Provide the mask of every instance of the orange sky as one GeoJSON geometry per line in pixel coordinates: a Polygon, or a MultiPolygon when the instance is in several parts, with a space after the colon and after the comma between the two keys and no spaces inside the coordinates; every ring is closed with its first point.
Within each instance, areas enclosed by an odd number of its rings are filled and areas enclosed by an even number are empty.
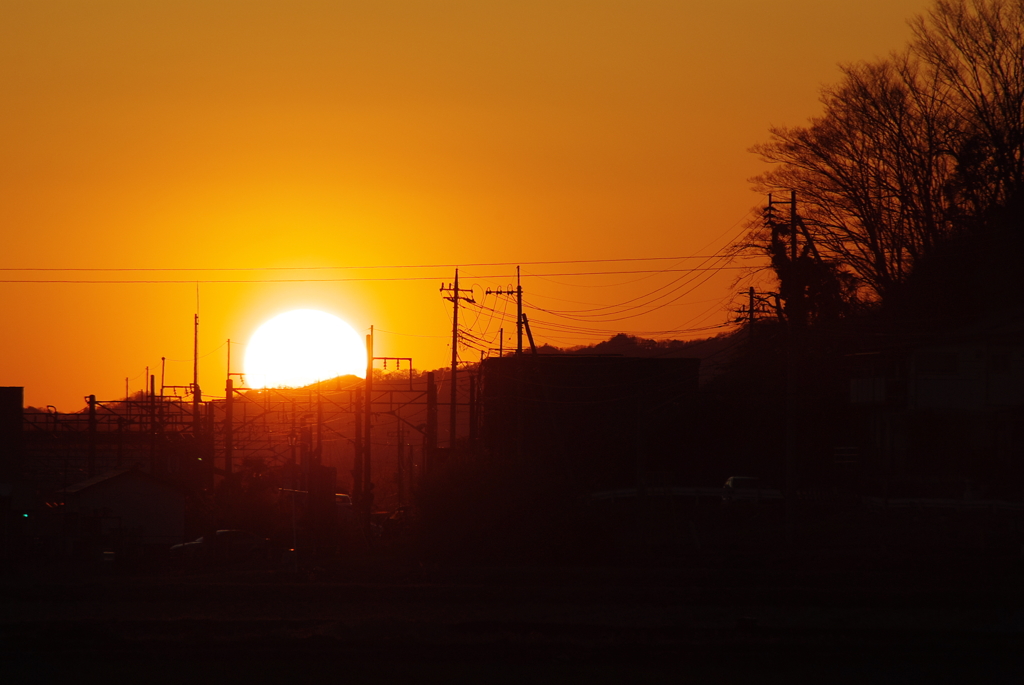
{"type": "MultiPolygon", "coordinates": [[[[425,280],[201,284],[201,383],[208,394],[223,393],[226,338],[243,343],[261,322],[289,308],[322,308],[340,316],[362,333],[375,324],[377,355],[412,356],[418,369],[444,366],[449,358],[450,308],[437,291],[451,268],[277,271],[185,271],[181,269],[521,263],[537,341],[563,345],[594,342],[617,331],[687,338],[728,319],[731,293],[750,284],[731,269],[688,283],[677,302],[622,321],[583,325],[595,331],[577,334],[552,330],[550,322],[580,324],[535,308],[564,310],[614,304],[651,292],[685,273],[541,277],[532,274],[684,268],[701,260],[539,265],[528,262],[708,255],[734,240],[757,198],[746,181],[763,167],[747,150],[774,124],[799,124],[818,111],[818,88],[837,77],[836,63],[881,56],[908,40],[907,18],[931,4],[920,0],[624,1],[507,0],[354,2],[182,0],[7,0],[0,25],[0,207],[2,280],[174,280],[186,283],[108,284],[0,283],[0,385],[26,386],[26,403],[77,411],[85,394],[111,400],[142,387],[145,366],[159,375],[160,357],[167,357],[167,384],[190,382],[195,280],[429,277],[425,280]],[[25,269],[176,269],[172,271],[17,271],[25,269]]],[[[512,282],[512,266],[465,266],[462,275],[485,306],[506,306],[482,290],[512,282]]],[[[463,320],[477,337],[493,339],[499,324],[489,313],[463,311],[463,320]]]]}

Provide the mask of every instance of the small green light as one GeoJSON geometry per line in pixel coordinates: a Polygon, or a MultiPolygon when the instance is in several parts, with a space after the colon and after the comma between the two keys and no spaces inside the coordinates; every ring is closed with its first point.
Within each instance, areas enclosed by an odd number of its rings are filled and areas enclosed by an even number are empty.
{"type": "Polygon", "coordinates": [[[23,518],[28,518],[29,516],[29,514],[27,513],[22,514],[23,518]]]}

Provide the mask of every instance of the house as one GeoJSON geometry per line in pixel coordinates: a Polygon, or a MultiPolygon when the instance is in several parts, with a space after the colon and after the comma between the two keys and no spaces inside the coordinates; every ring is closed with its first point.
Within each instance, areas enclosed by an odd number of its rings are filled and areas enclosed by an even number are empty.
{"type": "Polygon", "coordinates": [[[995,329],[967,331],[893,346],[850,356],[850,442],[861,459],[861,471],[875,481],[928,491],[920,494],[956,496],[972,489],[1003,497],[1024,496],[1024,338],[1016,324],[995,329]]]}
{"type": "Polygon", "coordinates": [[[186,527],[186,492],[181,486],[136,469],[122,468],[80,482],[57,491],[51,504],[63,515],[63,535],[66,550],[72,553],[90,552],[99,549],[155,547],[164,550],[184,540],[186,527]]]}
{"type": "Polygon", "coordinates": [[[483,442],[489,458],[535,465],[539,478],[556,478],[582,492],[634,486],[640,481],[650,485],[674,485],[691,481],[695,458],[692,448],[700,359],[562,355],[521,355],[487,359],[481,365],[483,442]]]}

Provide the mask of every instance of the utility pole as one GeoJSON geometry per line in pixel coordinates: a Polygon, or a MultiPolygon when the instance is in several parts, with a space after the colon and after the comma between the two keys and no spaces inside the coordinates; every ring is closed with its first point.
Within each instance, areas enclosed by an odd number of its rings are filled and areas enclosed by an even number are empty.
{"type": "MultiPolygon", "coordinates": [[[[522,291],[520,272],[520,267],[517,265],[517,284],[514,290],[510,288],[506,289],[486,290],[487,295],[493,294],[500,295],[515,296],[517,305],[517,317],[516,321],[517,329],[517,343],[516,354],[520,356],[523,352],[523,338],[524,326],[528,326],[525,321],[523,310],[522,291]]],[[[501,329],[500,334],[503,340],[503,329],[501,329]]],[[[501,350],[501,341],[499,344],[499,350],[501,350]]]]}
{"type": "Polygon", "coordinates": [[[324,415],[321,388],[318,382],[317,389],[317,424],[316,441],[315,458],[318,465],[322,464],[323,452],[323,433],[324,415]]]}
{"type": "Polygon", "coordinates": [[[522,326],[525,328],[531,350],[531,353],[535,355],[538,354],[537,349],[527,317],[524,312],[521,316],[522,326]]]}
{"type": "Polygon", "coordinates": [[[95,474],[97,428],[96,399],[96,395],[89,395],[86,399],[88,403],[88,434],[89,438],[88,442],[87,465],[87,477],[92,478],[95,474]]]}
{"type": "Polygon", "coordinates": [[[199,348],[199,315],[197,312],[194,316],[194,346],[193,369],[193,387],[198,388],[198,370],[199,348]]]}
{"type": "Polygon", "coordinates": [[[227,375],[225,389],[225,435],[224,468],[225,474],[230,476],[233,468],[233,452],[234,446],[233,415],[234,395],[235,389],[233,377],[238,376],[241,380],[245,374],[231,372],[231,340],[227,338],[227,375]]]}
{"type": "Polygon", "coordinates": [[[405,451],[405,432],[400,423],[396,430],[388,433],[389,437],[397,437],[396,481],[399,507],[403,505],[407,502],[406,493],[406,476],[405,451]]]}
{"type": "MultiPolygon", "coordinates": [[[[202,395],[198,381],[199,315],[197,311],[194,318],[194,356],[192,389],[193,395],[193,437],[198,441],[201,434],[201,427],[202,423],[201,418],[200,407],[202,399],[202,395]]],[[[198,311],[198,286],[197,288],[197,309],[198,311]]]]}
{"type": "Polygon", "coordinates": [[[437,389],[434,372],[427,372],[427,417],[425,433],[425,441],[423,463],[423,475],[435,466],[434,461],[436,457],[437,439],[437,389]]]}
{"type": "Polygon", "coordinates": [[[312,429],[308,422],[309,413],[305,413],[300,417],[299,432],[299,465],[300,481],[302,484],[299,488],[307,491],[307,505],[310,509],[314,508],[313,485],[311,481],[311,453],[312,429]]]}
{"type": "Polygon", "coordinates": [[[399,504],[403,506],[406,502],[405,492],[406,488],[405,481],[405,448],[405,432],[400,425],[397,431],[398,436],[397,453],[397,471],[399,504]]]}
{"type": "Polygon", "coordinates": [[[785,511],[787,543],[791,546],[795,544],[795,509],[797,434],[797,387],[797,325],[788,317],[786,321],[785,392],[785,511]]]}
{"type": "Polygon", "coordinates": [[[796,190],[791,191],[790,208],[790,262],[795,264],[797,257],[797,209],[796,190]]]}
{"type": "Polygon", "coordinates": [[[517,303],[517,355],[522,355],[523,349],[523,328],[524,322],[523,318],[522,291],[520,271],[520,267],[518,265],[516,269],[517,277],[516,297],[517,303]]]}
{"type": "Polygon", "coordinates": [[[158,468],[162,471],[166,470],[167,464],[162,461],[158,466],[157,461],[157,435],[158,427],[157,411],[155,389],[155,374],[149,375],[149,369],[147,366],[147,374],[149,377],[149,392],[147,402],[149,414],[149,432],[150,474],[156,474],[158,468]]]}
{"type": "Polygon", "coordinates": [[[354,503],[361,507],[363,499],[362,481],[363,461],[362,416],[362,388],[356,387],[354,393],[354,397],[352,401],[355,419],[354,434],[354,450],[355,454],[353,463],[352,478],[353,485],[352,492],[354,503]]]}
{"type": "Polygon", "coordinates": [[[749,340],[752,344],[754,337],[754,310],[755,290],[753,286],[750,286],[748,292],[748,330],[749,340]]]}
{"type": "Polygon", "coordinates": [[[233,446],[233,416],[234,382],[230,375],[226,378],[225,397],[225,432],[224,455],[224,471],[226,476],[230,476],[232,472],[233,446]]]}
{"type": "Polygon", "coordinates": [[[224,471],[226,476],[230,476],[232,471],[233,447],[233,416],[234,384],[231,375],[231,340],[227,338],[227,349],[225,393],[225,431],[224,454],[224,471]]]}
{"type": "Polygon", "coordinates": [[[476,377],[471,374],[469,388],[469,447],[471,456],[475,457],[477,437],[477,425],[478,419],[476,377]]]}
{"type": "MultiPolygon", "coordinates": [[[[770,293],[766,293],[759,296],[753,286],[750,286],[746,292],[747,298],[747,304],[745,308],[741,307],[735,312],[741,315],[737,320],[737,322],[745,320],[748,330],[748,339],[750,343],[753,343],[755,336],[754,329],[759,307],[763,311],[764,306],[770,305],[769,298],[774,294],[770,293]]],[[[744,294],[742,290],[740,294],[744,294]]]]}
{"type": "Polygon", "coordinates": [[[446,288],[442,283],[441,290],[442,294],[446,292],[452,295],[444,297],[453,303],[453,318],[452,341],[450,412],[450,446],[453,456],[456,448],[457,408],[457,376],[458,354],[458,313],[460,300],[471,303],[475,303],[472,295],[466,296],[460,294],[459,278],[458,269],[456,269],[454,284],[446,288]]]}
{"type": "Polygon", "coordinates": [[[369,517],[372,512],[373,492],[371,457],[372,453],[372,439],[371,435],[372,429],[372,388],[373,356],[373,326],[371,325],[370,332],[366,337],[367,365],[365,381],[365,412],[364,419],[363,452],[364,458],[362,491],[365,508],[365,527],[369,530],[369,517]]]}
{"type": "MultiPolygon", "coordinates": [[[[807,319],[803,278],[797,277],[797,230],[800,223],[797,212],[797,195],[794,189],[790,196],[789,239],[789,266],[787,270],[789,283],[780,282],[780,291],[784,296],[786,344],[785,365],[785,481],[784,487],[786,532],[787,543],[792,546],[795,542],[796,506],[795,498],[797,461],[797,411],[798,357],[799,335],[807,319]]],[[[778,253],[782,248],[773,223],[773,242],[778,253]]],[[[807,248],[811,245],[810,238],[807,234],[807,248]]]]}

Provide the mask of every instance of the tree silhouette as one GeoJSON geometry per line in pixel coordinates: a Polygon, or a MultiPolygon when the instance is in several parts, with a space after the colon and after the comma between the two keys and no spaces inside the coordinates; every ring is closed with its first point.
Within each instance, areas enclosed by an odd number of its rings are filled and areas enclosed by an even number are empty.
{"type": "MultiPolygon", "coordinates": [[[[884,301],[896,298],[915,264],[961,231],[973,230],[987,221],[1024,187],[1024,0],[941,0],[926,14],[910,21],[915,37],[909,47],[882,60],[842,66],[843,79],[822,91],[823,115],[811,119],[807,126],[770,128],[770,140],[751,149],[776,167],[752,180],[759,192],[795,191],[800,199],[800,223],[817,252],[813,261],[805,263],[802,271],[815,270],[808,280],[836,303],[853,292],[860,301],[884,301]]],[[[771,257],[779,279],[801,267],[796,258],[779,259],[777,237],[765,221],[753,225],[747,243],[771,257]]]]}

